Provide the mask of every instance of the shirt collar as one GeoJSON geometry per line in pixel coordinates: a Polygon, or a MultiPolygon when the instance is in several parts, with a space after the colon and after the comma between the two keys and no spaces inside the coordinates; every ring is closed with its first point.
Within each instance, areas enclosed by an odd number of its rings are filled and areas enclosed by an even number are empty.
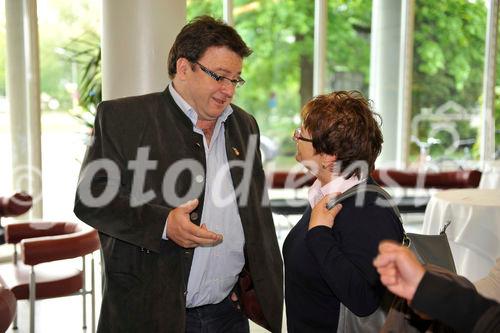
{"type": "MultiPolygon", "coordinates": [[[[191,121],[193,124],[193,126],[196,126],[198,115],[192,106],[177,92],[173,86],[173,83],[169,83],[168,88],[170,93],[175,102],[179,107],[191,121]]],[[[233,111],[231,105],[228,105],[218,119],[218,122],[224,122],[227,118],[233,111]]]]}
{"type": "Polygon", "coordinates": [[[320,182],[317,178],[309,190],[308,195],[309,203],[313,209],[319,201],[325,196],[333,193],[338,192],[342,193],[360,183],[365,180],[360,180],[355,174],[349,178],[345,179],[341,176],[334,179],[322,187],[320,182]]]}

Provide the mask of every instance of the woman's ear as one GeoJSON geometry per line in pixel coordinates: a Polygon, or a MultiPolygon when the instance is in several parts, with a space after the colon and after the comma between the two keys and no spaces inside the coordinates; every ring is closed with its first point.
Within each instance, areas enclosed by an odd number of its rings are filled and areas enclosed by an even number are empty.
{"type": "Polygon", "coordinates": [[[329,169],[327,170],[333,171],[335,162],[337,160],[335,155],[323,154],[324,153],[320,154],[321,167],[324,169],[329,169]]]}

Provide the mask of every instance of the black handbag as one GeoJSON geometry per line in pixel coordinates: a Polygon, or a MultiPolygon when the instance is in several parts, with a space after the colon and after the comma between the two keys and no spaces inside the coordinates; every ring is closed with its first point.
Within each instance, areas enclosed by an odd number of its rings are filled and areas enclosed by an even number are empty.
{"type": "MultiPolygon", "coordinates": [[[[446,269],[456,274],[456,270],[452,254],[445,231],[450,223],[449,221],[438,235],[424,235],[404,232],[403,239],[403,244],[411,249],[423,264],[432,264],[446,269]]],[[[361,317],[354,314],[345,306],[341,302],[340,307],[339,320],[337,332],[350,333],[378,333],[382,328],[392,304],[395,296],[387,290],[381,300],[381,304],[377,310],[369,316],[361,317]]],[[[337,204],[348,198],[357,195],[363,195],[367,192],[374,192],[380,195],[383,199],[377,203],[384,206],[392,208],[399,220],[404,231],[400,212],[396,205],[389,194],[379,186],[371,184],[361,183],[329,201],[327,205],[328,210],[332,208],[337,204]]]]}

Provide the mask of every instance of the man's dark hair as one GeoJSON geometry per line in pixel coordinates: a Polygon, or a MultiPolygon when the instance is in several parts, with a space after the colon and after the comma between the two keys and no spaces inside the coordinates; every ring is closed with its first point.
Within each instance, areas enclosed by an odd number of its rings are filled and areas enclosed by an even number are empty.
{"type": "Polygon", "coordinates": [[[176,63],[179,58],[185,58],[191,62],[196,62],[201,58],[206,50],[210,47],[226,47],[237,54],[242,58],[248,57],[253,51],[248,47],[234,28],[221,21],[208,16],[199,16],[194,19],[184,26],[178,35],[170,51],[168,59],[168,70],[169,76],[172,80],[176,73],[176,63]]]}

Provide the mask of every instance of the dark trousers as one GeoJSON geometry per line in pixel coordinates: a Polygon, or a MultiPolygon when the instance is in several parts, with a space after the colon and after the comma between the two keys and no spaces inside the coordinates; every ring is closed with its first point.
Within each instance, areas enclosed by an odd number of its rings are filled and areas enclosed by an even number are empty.
{"type": "Polygon", "coordinates": [[[224,332],[245,333],[249,333],[249,323],[246,317],[228,297],[221,302],[216,304],[205,305],[193,308],[186,308],[186,333],[217,333],[224,332]]]}

